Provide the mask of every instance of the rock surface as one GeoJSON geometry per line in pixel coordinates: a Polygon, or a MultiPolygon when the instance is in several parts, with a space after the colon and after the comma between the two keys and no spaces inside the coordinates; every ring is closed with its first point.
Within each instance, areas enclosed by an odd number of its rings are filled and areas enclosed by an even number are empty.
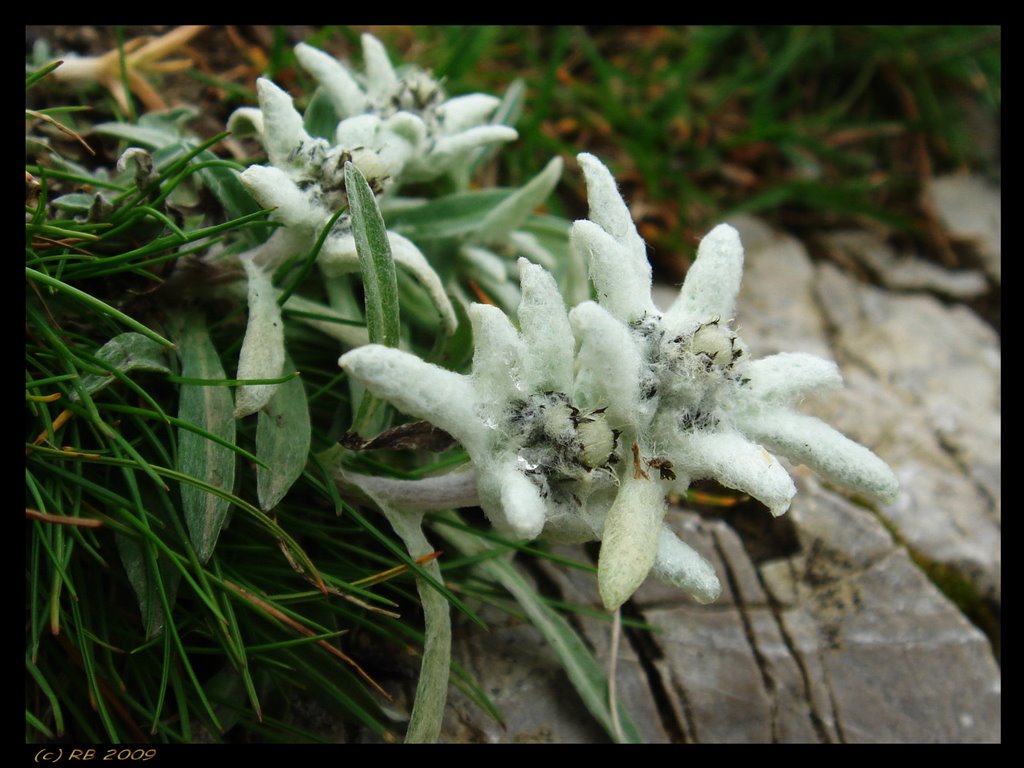
{"type": "Polygon", "coordinates": [[[934,179],[924,191],[924,202],[934,210],[951,236],[967,241],[976,246],[986,272],[997,282],[1001,282],[1001,192],[974,175],[950,175],[934,179]]]}
{"type": "MultiPolygon", "coordinates": [[[[684,538],[714,564],[725,588],[718,603],[701,607],[673,588],[649,580],[633,598],[625,615],[657,630],[625,629],[616,677],[619,694],[647,742],[998,742],[1001,738],[1001,674],[991,639],[964,616],[971,604],[956,604],[929,579],[939,572],[948,591],[998,609],[1000,598],[1000,345],[998,335],[965,307],[941,303],[929,292],[893,293],[860,283],[829,264],[814,264],[802,244],[746,217],[736,221],[748,255],[736,324],[755,358],[780,351],[806,351],[838,361],[847,388],[805,402],[801,409],[824,419],[882,456],[895,469],[903,487],[896,503],[876,509],[859,505],[820,483],[805,467],[790,468],[800,490],[788,515],[773,521],[756,503],[670,512],[669,521],[684,538]]],[[[549,648],[528,624],[498,613],[489,634],[467,624],[456,627],[456,659],[475,675],[504,717],[500,725],[457,692],[450,701],[443,739],[454,742],[606,742],[610,739],[589,717],[549,648]]],[[[535,566],[538,588],[554,599],[594,608],[595,614],[573,614],[575,625],[598,659],[608,659],[611,623],[601,618],[593,574],[547,565],[535,566]]]]}

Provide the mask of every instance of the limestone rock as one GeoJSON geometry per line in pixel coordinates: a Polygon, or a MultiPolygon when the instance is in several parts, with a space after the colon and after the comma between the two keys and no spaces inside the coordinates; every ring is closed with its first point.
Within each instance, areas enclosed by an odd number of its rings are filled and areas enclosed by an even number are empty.
{"type": "Polygon", "coordinates": [[[981,178],[971,175],[950,175],[934,179],[924,191],[925,204],[931,206],[951,235],[972,242],[976,248],[986,271],[997,283],[1001,281],[1001,191],[992,187],[981,178]]]}

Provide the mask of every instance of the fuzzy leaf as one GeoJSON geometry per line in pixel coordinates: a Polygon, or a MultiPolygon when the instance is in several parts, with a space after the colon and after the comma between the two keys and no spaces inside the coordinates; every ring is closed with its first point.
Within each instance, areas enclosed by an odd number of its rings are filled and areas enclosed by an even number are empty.
{"type": "Polygon", "coordinates": [[[656,480],[641,478],[630,478],[624,481],[608,513],[604,528],[598,566],[599,591],[606,608],[612,612],[628,599],[644,581],[654,564],[659,545],[666,508],[664,491],[656,480]]]}
{"type": "MultiPolygon", "coordinates": [[[[450,672],[452,635],[449,604],[443,595],[421,578],[416,578],[417,588],[424,614],[424,648],[415,701],[405,739],[405,743],[433,743],[437,741],[443,720],[450,672]]],[[[433,553],[434,549],[422,531],[423,512],[397,511],[374,492],[372,485],[359,486],[379,507],[405,545],[410,557],[414,560],[433,553]]],[[[436,581],[443,583],[443,577],[437,559],[423,563],[422,568],[436,581]]],[[[353,480],[359,476],[349,475],[353,480]]]]}
{"type": "MultiPolygon", "coordinates": [[[[228,492],[233,490],[236,459],[234,451],[189,430],[178,429],[178,470],[228,492]]],[[[235,426],[231,396],[228,387],[184,384],[180,388],[180,403],[178,417],[214,434],[233,444],[235,440],[235,426]]],[[[182,503],[191,540],[201,562],[206,562],[213,553],[220,531],[226,521],[229,504],[227,500],[184,482],[181,487],[182,503]]],[[[218,354],[209,338],[203,317],[191,313],[183,319],[178,345],[183,378],[224,379],[225,374],[218,354]]]]}
{"type": "Polygon", "coordinates": [[[400,327],[397,282],[388,234],[374,195],[359,169],[353,163],[345,163],[345,180],[352,219],[352,225],[364,288],[367,324],[370,341],[393,347],[398,347],[400,327]]]}
{"type": "MultiPolygon", "coordinates": [[[[248,279],[248,297],[249,311],[247,327],[240,352],[237,373],[237,379],[273,379],[281,375],[285,357],[283,322],[270,274],[257,265],[250,259],[245,259],[243,263],[248,279]]],[[[238,392],[234,412],[235,418],[242,418],[258,411],[268,403],[279,385],[275,384],[241,385],[238,392]]]]}
{"type": "Polygon", "coordinates": [[[180,575],[177,569],[165,558],[157,558],[152,554],[147,553],[146,549],[153,546],[149,543],[123,534],[115,534],[115,540],[119,555],[130,584],[138,602],[146,639],[151,639],[160,635],[164,626],[164,611],[152,570],[152,560],[156,561],[160,579],[164,580],[169,602],[173,605],[180,575]]]}
{"type": "MultiPolygon", "coordinates": [[[[100,348],[95,355],[97,359],[111,368],[124,373],[135,369],[163,373],[171,373],[164,360],[163,348],[150,338],[134,332],[125,332],[114,337],[100,348]]],[[[81,378],[81,387],[91,395],[96,393],[115,381],[116,377],[112,373],[107,375],[89,374],[81,378]]],[[[77,392],[72,395],[72,400],[78,400],[77,392]]]]}
{"type": "MultiPolygon", "coordinates": [[[[301,474],[305,466],[310,446],[311,430],[308,406],[305,389],[300,377],[295,377],[278,387],[268,405],[259,412],[256,440],[256,456],[268,466],[257,468],[257,492],[261,509],[267,512],[276,506],[301,474]]],[[[284,373],[292,373],[295,369],[291,361],[286,359],[284,373]]]]}
{"type": "Polygon", "coordinates": [[[392,231],[403,234],[418,243],[425,240],[440,240],[465,237],[477,232],[486,216],[515,191],[508,189],[488,189],[472,192],[458,193],[435,199],[425,204],[397,211],[389,217],[389,224],[392,231]]]}
{"type": "Polygon", "coordinates": [[[516,190],[488,213],[480,225],[480,238],[484,243],[500,242],[507,238],[513,230],[521,226],[535,209],[545,202],[559,181],[563,167],[562,158],[555,156],[538,175],[516,190]]]}

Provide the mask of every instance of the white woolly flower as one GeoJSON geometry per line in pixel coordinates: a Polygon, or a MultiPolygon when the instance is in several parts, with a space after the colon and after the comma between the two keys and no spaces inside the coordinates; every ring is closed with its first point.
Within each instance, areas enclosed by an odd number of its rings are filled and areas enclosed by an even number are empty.
{"type": "Polygon", "coordinates": [[[596,402],[606,406],[609,423],[623,430],[622,437],[634,450],[631,500],[613,505],[608,522],[616,534],[606,537],[599,563],[599,582],[606,605],[614,609],[638,587],[655,557],[656,541],[651,532],[659,529],[663,512],[662,491],[684,492],[691,481],[707,477],[759,499],[777,516],[787,511],[795,491],[792,480],[769,449],[808,466],[840,486],[889,501],[896,495],[899,484],[884,461],[821,421],[791,410],[790,403],[807,393],[841,385],[841,377],[835,363],[802,353],[780,354],[754,361],[748,359],[745,346],[730,326],[742,274],[743,252],[737,231],[728,225],[719,225],[703,239],[677,299],[666,313],[658,312],[650,296],[651,274],[644,244],[608,170],[594,156],[583,154],[577,156],[586,178],[591,219],[574,222],[571,234],[572,245],[586,257],[598,300],[578,305],[569,316],[580,343],[575,397],[584,407],[596,402]]]}
{"type": "Polygon", "coordinates": [[[476,150],[486,145],[516,139],[517,132],[509,126],[489,124],[488,120],[500,103],[499,99],[485,94],[472,94],[448,99],[440,84],[427,72],[411,65],[399,75],[392,66],[383,45],[373,35],[363,34],[362,39],[365,74],[353,72],[329,55],[307,44],[299,44],[295,50],[299,62],[320,84],[325,94],[343,120],[337,126],[335,145],[348,150],[363,146],[379,154],[395,183],[428,181],[453,172],[461,172],[476,150]]]}
{"type": "MultiPolygon", "coordinates": [[[[267,166],[252,165],[240,175],[242,183],[261,205],[275,209],[271,218],[283,224],[253,255],[256,265],[271,271],[290,257],[311,252],[320,235],[334,214],[348,204],[344,178],[344,163],[349,160],[359,168],[374,191],[379,193],[387,176],[382,160],[371,149],[345,150],[306,133],[301,115],[295,110],[291,97],[270,81],[262,78],[257,81],[260,108],[258,121],[249,111],[244,116],[257,127],[271,164],[267,166]]],[[[437,308],[445,331],[451,333],[457,325],[455,314],[439,277],[419,249],[410,240],[390,231],[388,237],[395,263],[413,274],[426,290],[437,308]]],[[[319,266],[326,277],[359,271],[359,262],[349,216],[344,213],[330,231],[318,255],[319,266]]]]}
{"type": "MultiPolygon", "coordinates": [[[[522,296],[518,331],[499,308],[475,303],[469,309],[475,344],[472,373],[464,376],[438,367],[397,349],[373,344],[345,353],[338,362],[345,371],[404,412],[429,421],[458,439],[473,459],[479,503],[496,527],[528,540],[541,536],[558,541],[586,541],[621,536],[614,523],[606,524],[606,519],[628,517],[635,504],[631,475],[621,493],[613,465],[619,461],[618,433],[609,426],[603,408],[580,409],[572,403],[575,343],[564,304],[552,277],[542,268],[520,258],[522,296]]],[[[711,566],[663,525],[658,515],[657,527],[647,530],[651,553],[646,569],[691,592],[702,603],[717,598],[721,587],[711,566]]],[[[659,504],[664,505],[664,493],[658,491],[659,504]]]]}

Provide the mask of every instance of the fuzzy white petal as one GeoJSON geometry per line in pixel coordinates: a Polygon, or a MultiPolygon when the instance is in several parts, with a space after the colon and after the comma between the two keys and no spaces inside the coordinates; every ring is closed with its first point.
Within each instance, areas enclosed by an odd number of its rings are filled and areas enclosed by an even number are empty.
{"type": "MultiPolygon", "coordinates": [[[[439,277],[420,250],[408,239],[396,233],[387,232],[389,242],[395,264],[412,274],[427,292],[439,312],[443,328],[447,334],[453,333],[458,323],[454,310],[439,277]]],[[[324,275],[330,277],[357,272],[360,268],[354,235],[349,234],[331,234],[324,243],[318,256],[318,262],[324,275]]]]}
{"type": "Polygon", "coordinates": [[[584,302],[573,309],[569,316],[575,335],[581,341],[577,359],[578,368],[575,390],[577,402],[586,407],[594,408],[607,407],[608,420],[615,426],[631,425],[635,427],[645,424],[651,415],[641,402],[641,385],[639,374],[643,367],[641,357],[628,330],[599,305],[593,302],[584,302]]]}
{"type": "Polygon", "coordinates": [[[481,124],[487,121],[497,108],[501,102],[498,98],[487,94],[475,93],[451,98],[439,106],[436,111],[443,122],[444,129],[448,133],[455,133],[481,124]]]}
{"type": "Polygon", "coordinates": [[[695,320],[702,322],[714,319],[729,320],[733,318],[736,298],[739,290],[743,266],[743,249],[737,230],[729,225],[723,224],[714,228],[700,243],[696,259],[687,274],[679,296],[665,315],[666,326],[673,329],[681,328],[695,320]]]}
{"type": "Polygon", "coordinates": [[[537,487],[526,477],[516,469],[510,469],[503,474],[501,493],[502,506],[507,524],[518,537],[532,541],[541,534],[546,516],[546,507],[537,487]]]}
{"type": "Polygon", "coordinates": [[[371,34],[362,34],[361,39],[364,58],[364,63],[368,84],[367,89],[374,100],[381,100],[398,88],[398,78],[382,43],[371,34]]]}
{"type": "Polygon", "coordinates": [[[354,237],[350,231],[343,234],[336,229],[324,242],[318,255],[317,260],[324,277],[331,278],[360,271],[360,267],[354,237]]]}
{"type": "Polygon", "coordinates": [[[653,567],[651,573],[661,580],[686,591],[699,603],[706,604],[713,602],[721,595],[721,584],[711,564],[692,548],[680,539],[666,524],[662,530],[653,567]]]}
{"type": "Polygon", "coordinates": [[[376,147],[379,154],[391,174],[392,178],[400,179],[406,167],[427,140],[428,130],[420,117],[407,112],[398,112],[386,121],[376,147]]]}
{"type": "Polygon", "coordinates": [[[375,114],[361,114],[347,118],[339,122],[335,130],[335,145],[349,150],[359,147],[365,147],[376,148],[379,142],[380,131],[382,124],[380,117],[375,114]]]}
{"type": "Polygon", "coordinates": [[[835,362],[807,353],[781,353],[749,362],[743,370],[743,376],[749,380],[745,386],[751,396],[762,400],[780,402],[793,400],[809,393],[841,386],[842,378],[835,362]]]}
{"type": "Polygon", "coordinates": [[[477,413],[478,398],[468,378],[425,362],[414,355],[397,349],[371,344],[348,352],[339,358],[339,364],[345,372],[357,379],[376,395],[391,402],[402,412],[430,422],[454,436],[472,453],[482,450],[484,434],[477,413]]]}
{"type": "Polygon", "coordinates": [[[629,475],[622,485],[605,521],[598,564],[598,584],[603,603],[608,610],[615,610],[631,596],[642,583],[653,566],[658,551],[666,505],[664,492],[657,480],[636,479],[629,475]]]}
{"type": "Polygon", "coordinates": [[[362,113],[368,108],[369,104],[365,93],[346,68],[331,56],[322,51],[304,43],[299,43],[295,49],[296,56],[301,66],[317,80],[341,117],[362,113]]]}
{"type": "Polygon", "coordinates": [[[791,412],[773,412],[749,417],[741,423],[744,431],[793,461],[805,464],[826,479],[848,489],[868,494],[884,501],[892,501],[900,489],[895,475],[885,462],[865,447],[851,440],[824,422],[814,417],[791,412]]]}
{"type": "Polygon", "coordinates": [[[588,153],[577,154],[577,159],[584,173],[588,193],[589,219],[599,226],[623,247],[630,272],[638,275],[646,273],[649,290],[651,272],[646,253],[646,246],[637,231],[630,212],[618,190],[616,182],[608,169],[594,156],[588,153]]]}
{"type": "Polygon", "coordinates": [[[241,182],[260,205],[266,208],[276,208],[272,217],[290,227],[296,227],[305,230],[313,229],[323,214],[322,210],[312,206],[308,198],[292,180],[286,172],[274,166],[252,165],[239,175],[241,182]]]}
{"type": "Polygon", "coordinates": [[[491,410],[499,412],[504,404],[520,390],[523,373],[522,357],[523,351],[519,336],[506,315],[497,307],[481,304],[471,304],[467,311],[472,324],[474,341],[473,374],[474,385],[482,398],[488,398],[492,405],[491,410]]]}
{"type": "Polygon", "coordinates": [[[673,445],[664,449],[674,463],[693,479],[712,478],[724,486],[745,492],[764,503],[775,517],[787,511],[796,490],[792,480],[780,463],[762,447],[735,432],[695,432],[677,432],[673,445]]]}
{"type": "Polygon", "coordinates": [[[263,143],[263,137],[264,125],[263,114],[260,109],[252,107],[243,107],[235,110],[229,117],[227,124],[227,129],[237,136],[243,136],[253,134],[263,143]]]}
{"type": "Polygon", "coordinates": [[[554,391],[569,393],[572,386],[575,343],[566,308],[553,277],[544,269],[531,263],[525,259],[519,259],[522,298],[519,308],[519,319],[523,342],[527,351],[526,364],[526,387],[533,392],[554,391]]]}
{"type": "Polygon", "coordinates": [[[423,179],[433,178],[446,171],[476,148],[495,143],[513,141],[519,136],[513,128],[497,125],[488,125],[469,129],[453,135],[439,137],[428,155],[418,165],[416,176],[423,179]]]}
{"type": "Polygon", "coordinates": [[[577,220],[571,227],[570,236],[572,247],[586,259],[591,280],[595,287],[600,304],[615,317],[625,323],[640,319],[646,314],[655,313],[656,309],[650,297],[651,279],[650,268],[645,259],[643,268],[627,256],[627,249],[601,227],[589,220],[577,220]]]}
{"type": "Polygon", "coordinates": [[[439,313],[445,332],[450,335],[454,332],[458,324],[454,309],[439,276],[416,245],[411,241],[401,235],[389,231],[387,234],[393,257],[396,264],[412,274],[426,290],[439,313]]]}
{"type": "MultiPolygon", "coordinates": [[[[283,324],[279,307],[269,273],[254,264],[251,259],[242,259],[248,280],[248,295],[249,313],[247,326],[240,353],[237,374],[237,379],[267,379],[281,376],[285,359],[283,324]]],[[[241,385],[237,393],[234,415],[235,419],[245,417],[263,408],[270,400],[279,385],[273,384],[241,385]]]]}
{"type": "Polygon", "coordinates": [[[305,130],[302,117],[294,107],[292,98],[271,81],[260,77],[257,81],[257,91],[264,122],[263,141],[271,164],[280,168],[289,168],[295,165],[293,153],[296,148],[312,139],[305,130]]]}

